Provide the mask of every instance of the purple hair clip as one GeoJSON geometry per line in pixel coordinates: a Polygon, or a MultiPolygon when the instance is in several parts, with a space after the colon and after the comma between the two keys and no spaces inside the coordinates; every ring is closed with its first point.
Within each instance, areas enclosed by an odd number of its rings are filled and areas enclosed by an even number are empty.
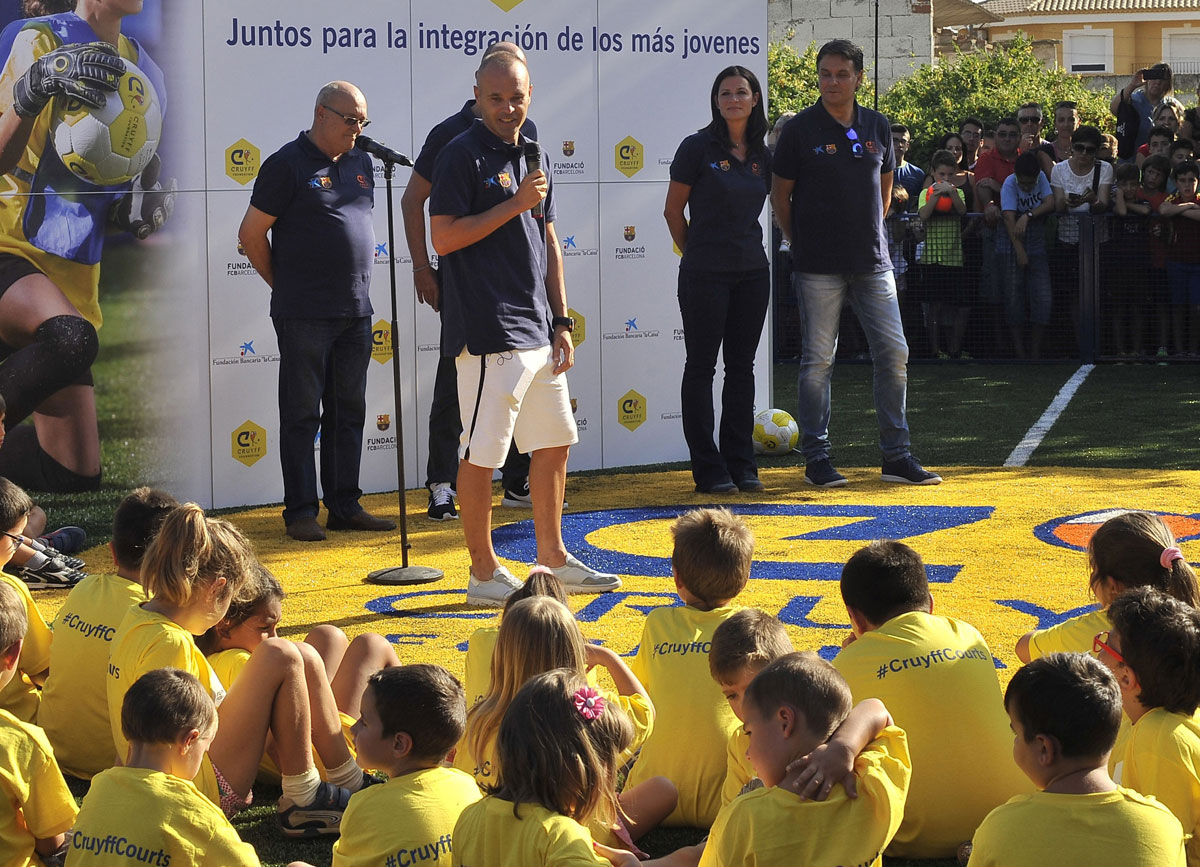
{"type": "Polygon", "coordinates": [[[574,705],[577,711],[587,720],[591,721],[600,717],[605,710],[606,702],[602,694],[592,687],[582,687],[574,693],[574,705]]]}

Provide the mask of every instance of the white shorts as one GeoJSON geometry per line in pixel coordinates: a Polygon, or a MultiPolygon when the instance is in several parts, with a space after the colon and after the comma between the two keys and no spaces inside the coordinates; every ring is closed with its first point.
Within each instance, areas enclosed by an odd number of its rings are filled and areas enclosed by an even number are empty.
{"type": "Polygon", "coordinates": [[[512,441],[522,453],[576,444],[579,438],[572,413],[565,374],[555,374],[552,347],[546,346],[537,349],[513,350],[481,356],[471,355],[465,349],[456,359],[458,396],[462,430],[458,457],[480,467],[500,468],[505,462],[512,441]]]}

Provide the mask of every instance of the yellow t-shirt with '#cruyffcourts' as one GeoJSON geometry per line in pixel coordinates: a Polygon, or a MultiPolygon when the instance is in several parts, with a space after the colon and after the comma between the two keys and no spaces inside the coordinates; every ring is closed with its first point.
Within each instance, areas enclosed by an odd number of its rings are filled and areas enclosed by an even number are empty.
{"type": "Polygon", "coordinates": [[[8,867],[36,867],[42,863],[35,855],[35,840],[52,838],[71,829],[77,813],[75,802],[56,763],[51,746],[40,728],[20,720],[7,711],[0,710],[0,863],[8,867]]]}
{"type": "Polygon", "coordinates": [[[883,851],[900,826],[911,773],[911,765],[903,730],[889,726],[859,754],[855,764],[858,797],[851,800],[839,784],[825,801],[802,800],[798,794],[778,787],[761,788],[738,797],[719,812],[700,861],[700,867],[794,867],[798,865],[880,865],[883,851]]]}
{"type": "Polygon", "coordinates": [[[587,828],[570,818],[553,812],[537,804],[523,803],[519,805],[496,797],[487,797],[463,809],[453,833],[454,845],[451,864],[455,867],[580,867],[611,867],[610,862],[594,852],[592,837],[587,828]]]}
{"type": "Polygon", "coordinates": [[[979,823],[993,808],[1034,787],[1012,761],[1012,734],[991,652],[978,630],[962,621],[918,611],[898,615],[842,649],[832,663],[848,681],[855,703],[871,697],[883,700],[896,724],[906,731],[914,771],[903,823],[887,851],[888,856],[920,859],[954,857],[958,844],[970,839],[979,823]],[[964,773],[969,773],[970,784],[962,783],[964,773]]]}
{"type": "Polygon", "coordinates": [[[1190,867],[1200,866],[1200,799],[1200,710],[1191,715],[1170,712],[1161,707],[1147,712],[1132,726],[1115,777],[1120,784],[1155,799],[1171,811],[1181,824],[1185,835],[1191,835],[1186,845],[1187,863],[1190,867]]]}
{"type": "Polygon", "coordinates": [[[0,691],[0,709],[6,710],[24,722],[37,723],[41,696],[41,686],[45,673],[50,666],[52,633],[36,605],[28,588],[22,580],[0,571],[0,578],[16,590],[25,605],[28,625],[14,677],[0,691]]]}
{"type": "MultiPolygon", "coordinates": [[[[176,668],[194,675],[208,692],[218,706],[225,696],[225,689],[191,635],[183,627],[166,617],[139,605],[128,610],[111,642],[106,687],[112,740],[117,756],[124,760],[128,753],[128,743],[121,730],[121,707],[126,692],[144,673],[163,668],[176,668]]],[[[194,786],[215,804],[220,805],[220,794],[211,760],[206,753],[194,786]]]]}
{"type": "Polygon", "coordinates": [[[726,774],[726,751],[729,734],[740,725],[717,683],[711,677],[708,660],[712,635],[716,628],[740,608],[728,606],[705,611],[686,605],[653,609],[646,617],[639,648],[630,666],[651,696],[656,710],[655,730],[646,742],[628,777],[627,789],[660,774],[675,783],[679,793],[678,807],[663,824],[709,828],[720,809],[722,788],[726,774]]]}
{"type": "Polygon", "coordinates": [[[757,774],[746,756],[750,738],[745,732],[744,727],[739,725],[730,735],[727,743],[726,774],[721,793],[723,807],[739,795],[750,782],[757,779],[757,774]]]}
{"type": "Polygon", "coordinates": [[[50,674],[43,689],[38,724],[44,728],[63,771],[81,779],[88,779],[113,765],[116,757],[112,742],[106,687],[106,672],[112,639],[129,608],[146,600],[145,590],[137,583],[113,574],[96,574],[84,579],[71,589],[53,624],[54,637],[50,654],[50,674]]]}
{"type": "Polygon", "coordinates": [[[66,861],[74,867],[131,867],[138,864],[177,867],[259,867],[260,862],[252,845],[243,841],[219,807],[201,794],[191,782],[157,770],[117,766],[95,776],[78,816],[66,861]]]}
{"type": "Polygon", "coordinates": [[[473,778],[455,769],[436,767],[412,772],[360,791],[351,798],[341,824],[341,835],[333,850],[333,867],[380,867],[391,864],[404,864],[416,867],[450,867],[455,823],[466,807],[480,800],[482,796],[473,778]]]}
{"type": "Polygon", "coordinates": [[[1056,652],[1093,654],[1094,638],[1098,633],[1111,630],[1111,623],[1106,609],[1099,609],[1094,611],[1073,617],[1053,626],[1032,632],[1028,645],[1031,661],[1056,652]]]}
{"type": "Polygon", "coordinates": [[[1038,791],[1018,796],[989,813],[974,835],[969,867],[1045,867],[1056,864],[1075,865],[1103,865],[1107,867],[1184,867],[1183,833],[1177,819],[1156,800],[1120,786],[1115,791],[1086,794],[1063,794],[1038,791]]]}

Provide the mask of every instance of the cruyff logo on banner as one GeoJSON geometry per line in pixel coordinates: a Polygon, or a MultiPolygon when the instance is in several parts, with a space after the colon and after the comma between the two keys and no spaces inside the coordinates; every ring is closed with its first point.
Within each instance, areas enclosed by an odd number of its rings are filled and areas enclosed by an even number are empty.
{"type": "Polygon", "coordinates": [[[630,179],[644,167],[644,147],[639,141],[631,136],[627,136],[616,144],[614,151],[616,169],[630,179]]]}
{"type": "Polygon", "coordinates": [[[383,366],[392,360],[392,337],[390,324],[386,320],[380,319],[372,325],[372,359],[383,366]]]}
{"type": "Polygon", "coordinates": [[[618,401],[618,422],[632,432],[647,420],[647,407],[646,398],[635,390],[630,389],[618,401]]]}
{"type": "Polygon", "coordinates": [[[567,315],[574,319],[575,324],[574,329],[571,335],[573,344],[577,348],[583,344],[586,338],[587,330],[587,321],[585,316],[573,308],[568,308],[567,315]]]}
{"type": "Polygon", "coordinates": [[[256,178],[259,167],[260,161],[260,152],[258,148],[243,137],[228,147],[225,152],[225,171],[228,176],[243,186],[256,178]]]}
{"type": "Polygon", "coordinates": [[[231,454],[233,459],[249,467],[266,455],[267,449],[267,435],[265,429],[248,419],[231,433],[231,454]]]}

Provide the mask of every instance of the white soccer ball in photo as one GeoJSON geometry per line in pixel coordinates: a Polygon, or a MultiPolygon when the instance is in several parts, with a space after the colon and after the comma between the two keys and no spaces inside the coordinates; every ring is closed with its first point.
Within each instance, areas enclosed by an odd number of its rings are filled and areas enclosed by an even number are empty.
{"type": "Polygon", "coordinates": [[[787,455],[798,445],[800,434],[798,424],[788,412],[778,409],[765,409],[758,412],[754,417],[753,441],[756,454],[775,455],[787,455]]]}
{"type": "Polygon", "coordinates": [[[126,71],[121,77],[117,91],[109,93],[104,108],[92,109],[75,99],[56,98],[51,133],[55,149],[65,165],[77,176],[95,185],[106,186],[126,183],[140,173],[154,156],[160,140],[162,124],[161,103],[149,79],[132,61],[125,60],[126,71]]]}

